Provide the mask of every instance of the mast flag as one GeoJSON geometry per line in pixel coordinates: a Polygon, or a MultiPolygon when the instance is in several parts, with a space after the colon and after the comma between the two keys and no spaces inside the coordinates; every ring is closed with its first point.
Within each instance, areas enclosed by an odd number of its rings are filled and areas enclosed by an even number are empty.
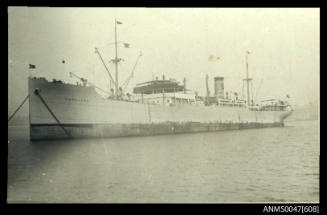
{"type": "Polygon", "coordinates": [[[119,24],[123,24],[123,23],[117,20],[116,19],[116,23],[119,24]]]}
{"type": "Polygon", "coordinates": [[[37,67],[35,65],[29,64],[29,69],[35,69],[37,67]]]}
{"type": "Polygon", "coordinates": [[[130,44],[126,43],[123,43],[125,48],[130,48],[130,44]]]}

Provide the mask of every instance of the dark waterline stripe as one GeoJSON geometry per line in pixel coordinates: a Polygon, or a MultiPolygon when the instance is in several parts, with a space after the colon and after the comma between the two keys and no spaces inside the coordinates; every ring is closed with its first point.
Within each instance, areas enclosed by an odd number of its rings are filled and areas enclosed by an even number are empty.
{"type": "MultiPolygon", "coordinates": [[[[93,127],[94,125],[95,124],[90,124],[86,123],[84,124],[61,124],[65,127],[93,127]]],[[[52,126],[58,126],[58,124],[30,124],[31,127],[37,127],[52,126]]]]}

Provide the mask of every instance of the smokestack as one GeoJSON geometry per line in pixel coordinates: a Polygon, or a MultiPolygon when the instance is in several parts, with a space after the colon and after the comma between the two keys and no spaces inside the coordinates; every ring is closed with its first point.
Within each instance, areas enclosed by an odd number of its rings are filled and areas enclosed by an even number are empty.
{"type": "Polygon", "coordinates": [[[185,76],[183,80],[184,88],[184,93],[186,90],[186,85],[187,87],[186,83],[186,79],[185,76]]]}
{"type": "Polygon", "coordinates": [[[214,82],[215,96],[216,96],[220,98],[224,98],[224,77],[216,77],[214,78],[214,82]]]}
{"type": "Polygon", "coordinates": [[[206,97],[205,104],[208,105],[209,105],[209,97],[210,93],[209,89],[208,82],[209,77],[207,73],[206,78],[206,97]]]}
{"type": "Polygon", "coordinates": [[[163,80],[165,80],[165,75],[161,76],[163,77],[163,80]]]}

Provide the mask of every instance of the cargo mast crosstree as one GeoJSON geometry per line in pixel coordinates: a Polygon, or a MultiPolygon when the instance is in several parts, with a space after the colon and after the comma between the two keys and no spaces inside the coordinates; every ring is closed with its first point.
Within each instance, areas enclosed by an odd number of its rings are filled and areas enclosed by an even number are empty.
{"type": "MultiPolygon", "coordinates": [[[[133,76],[134,72],[135,69],[139,59],[142,55],[142,53],[141,51],[138,57],[130,74],[124,83],[119,88],[119,82],[118,63],[125,60],[123,59],[118,57],[118,43],[119,43],[117,39],[117,24],[123,24],[122,22],[118,21],[115,18],[115,43],[114,41],[115,49],[115,58],[109,61],[115,64],[115,79],[114,79],[104,61],[102,56],[98,48],[95,48],[95,53],[98,54],[98,55],[108,74],[110,79],[115,86],[115,99],[119,99],[120,95],[119,96],[119,92],[123,93],[128,85],[130,83],[129,82],[133,76]]],[[[128,43],[124,43],[125,48],[129,48],[129,44],[128,43]]]]}

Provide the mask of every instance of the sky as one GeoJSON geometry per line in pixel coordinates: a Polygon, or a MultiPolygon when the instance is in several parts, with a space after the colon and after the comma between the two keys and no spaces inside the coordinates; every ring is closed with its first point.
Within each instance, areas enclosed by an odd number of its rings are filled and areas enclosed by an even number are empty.
{"type": "Polygon", "coordinates": [[[284,100],[287,94],[291,97],[290,102],[295,106],[319,102],[320,80],[320,10],[315,8],[124,8],[58,8],[36,7],[8,7],[8,113],[18,106],[27,94],[27,79],[28,75],[45,77],[49,80],[58,79],[71,83],[76,83],[77,79],[70,77],[69,72],[82,76],[103,89],[109,89],[109,77],[98,56],[94,51],[97,46],[111,72],[114,76],[114,65],[109,62],[114,56],[114,36],[115,18],[124,24],[117,25],[118,55],[125,60],[119,64],[119,82],[123,83],[130,74],[140,51],[142,55],[134,71],[134,75],[126,89],[129,93],[137,83],[149,81],[158,76],[161,80],[163,73],[167,79],[173,78],[181,82],[185,76],[188,88],[205,96],[205,76],[209,75],[209,87],[212,94],[214,90],[213,77],[222,75],[225,79],[225,89],[242,93],[242,80],[246,74],[246,51],[249,51],[249,74],[253,81],[253,95],[256,100],[275,98],[284,100]],[[35,65],[36,69],[32,70],[28,68],[29,63],[35,65]],[[130,48],[125,48],[122,42],[130,44],[130,48]]]}

